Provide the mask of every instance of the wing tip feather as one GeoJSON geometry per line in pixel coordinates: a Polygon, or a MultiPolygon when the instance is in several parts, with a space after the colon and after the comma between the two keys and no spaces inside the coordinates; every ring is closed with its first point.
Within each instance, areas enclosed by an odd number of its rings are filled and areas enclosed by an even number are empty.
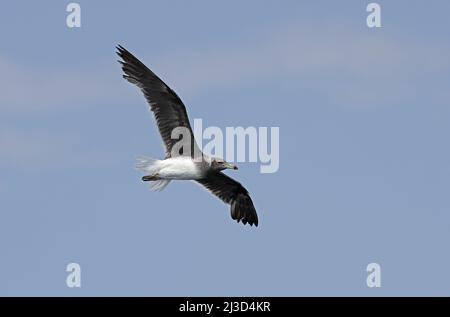
{"type": "Polygon", "coordinates": [[[244,225],[248,224],[251,226],[255,225],[255,227],[258,227],[258,219],[257,215],[256,210],[250,197],[247,193],[243,194],[238,194],[234,201],[231,204],[230,208],[231,214],[231,218],[237,221],[237,223],[242,222],[244,225]]]}

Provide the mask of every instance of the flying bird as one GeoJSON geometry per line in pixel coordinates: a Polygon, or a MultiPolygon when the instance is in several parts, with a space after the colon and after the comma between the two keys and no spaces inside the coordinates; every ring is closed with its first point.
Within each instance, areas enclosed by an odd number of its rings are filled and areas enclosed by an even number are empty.
{"type": "Polygon", "coordinates": [[[126,49],[119,45],[116,52],[120,58],[119,62],[122,66],[123,78],[140,88],[144,95],[154,116],[165,147],[166,153],[165,159],[161,160],[144,157],[138,158],[137,168],[143,171],[146,175],[141,178],[145,182],[151,182],[151,190],[163,190],[171,180],[192,180],[198,182],[224,202],[230,205],[231,217],[238,222],[258,226],[258,218],[255,208],[248,192],[239,182],[221,172],[226,169],[238,169],[236,165],[227,162],[221,158],[210,157],[203,153],[198,147],[194,137],[185,106],[176,93],[138,59],[126,49]],[[177,128],[189,135],[183,140],[184,133],[175,138],[173,133],[177,128]],[[184,145],[179,148],[180,144],[184,145]]]}

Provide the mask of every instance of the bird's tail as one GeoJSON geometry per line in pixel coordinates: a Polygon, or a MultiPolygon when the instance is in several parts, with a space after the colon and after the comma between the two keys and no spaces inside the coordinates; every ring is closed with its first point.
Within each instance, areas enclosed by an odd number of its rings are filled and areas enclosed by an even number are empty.
{"type": "Polygon", "coordinates": [[[149,175],[153,175],[156,174],[159,168],[159,164],[160,160],[142,156],[141,156],[137,158],[136,168],[144,172],[149,175]]]}
{"type": "Polygon", "coordinates": [[[146,175],[142,177],[142,181],[151,181],[150,189],[154,191],[160,191],[164,189],[170,182],[170,180],[164,179],[160,179],[158,176],[159,164],[160,160],[142,156],[137,158],[136,168],[146,173],[146,175]]]}

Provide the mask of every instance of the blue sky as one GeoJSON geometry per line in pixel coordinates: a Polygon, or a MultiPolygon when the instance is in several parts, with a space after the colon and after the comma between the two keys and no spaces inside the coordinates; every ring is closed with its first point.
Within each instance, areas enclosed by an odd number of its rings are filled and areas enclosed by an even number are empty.
{"type": "Polygon", "coordinates": [[[78,1],[82,9],[82,28],[70,29],[65,26],[67,0],[41,3],[18,1],[3,3],[0,13],[0,211],[0,295],[116,295],[246,296],[353,295],[365,296],[396,295],[450,295],[450,257],[447,251],[450,238],[450,150],[448,146],[450,110],[450,57],[448,1],[378,1],[382,7],[382,29],[370,29],[365,25],[367,1],[229,1],[222,3],[207,1],[148,1],[144,2],[78,1]],[[259,163],[241,163],[239,171],[227,173],[242,182],[251,193],[261,221],[257,230],[231,221],[228,207],[198,186],[188,182],[171,183],[162,193],[150,193],[134,167],[136,155],[164,157],[161,141],[141,93],[122,79],[114,48],[118,44],[125,46],[165,80],[183,98],[191,118],[201,118],[205,126],[274,126],[280,128],[280,170],[274,174],[259,174],[259,163]],[[373,261],[382,265],[382,288],[372,290],[366,286],[366,266],[373,261]],[[67,263],[78,262],[82,269],[82,288],[70,289],[65,285],[67,263]]]}

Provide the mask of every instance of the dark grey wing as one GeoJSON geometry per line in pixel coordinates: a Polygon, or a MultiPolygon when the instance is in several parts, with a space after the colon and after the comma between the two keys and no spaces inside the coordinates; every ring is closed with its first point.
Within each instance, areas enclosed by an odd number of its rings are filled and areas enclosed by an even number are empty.
{"type": "MultiPolygon", "coordinates": [[[[174,128],[181,127],[187,128],[190,137],[183,140],[183,144],[190,141],[191,149],[191,156],[200,153],[197,147],[184,104],[174,91],[169,87],[157,76],[133,55],[120,45],[117,48],[117,54],[122,60],[120,62],[124,73],[123,78],[139,87],[142,91],[155,117],[158,128],[166,148],[166,156],[170,158],[173,146],[183,137],[172,139],[171,135],[174,128]]],[[[173,156],[188,155],[187,151],[181,150],[173,156]]]]}
{"type": "Polygon", "coordinates": [[[206,178],[196,181],[205,187],[224,202],[231,205],[231,217],[238,222],[242,221],[243,223],[258,226],[258,219],[256,211],[252,201],[247,190],[238,182],[221,172],[211,172],[206,178]]]}

